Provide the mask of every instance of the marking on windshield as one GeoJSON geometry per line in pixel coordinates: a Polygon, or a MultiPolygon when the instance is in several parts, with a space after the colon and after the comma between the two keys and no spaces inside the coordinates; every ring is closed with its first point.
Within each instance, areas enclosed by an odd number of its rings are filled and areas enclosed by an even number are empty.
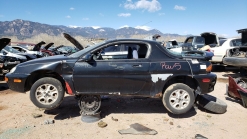
{"type": "Polygon", "coordinates": [[[164,69],[174,69],[174,68],[178,70],[182,69],[181,68],[181,67],[180,63],[175,63],[173,64],[174,65],[168,64],[165,62],[161,62],[160,64],[163,70],[164,69]]]}

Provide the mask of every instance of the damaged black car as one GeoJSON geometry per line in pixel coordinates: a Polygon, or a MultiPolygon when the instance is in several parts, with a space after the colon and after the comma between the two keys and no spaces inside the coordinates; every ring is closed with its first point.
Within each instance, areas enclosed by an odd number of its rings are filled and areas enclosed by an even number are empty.
{"type": "Polygon", "coordinates": [[[101,95],[141,96],[159,98],[161,99],[166,109],[175,114],[180,114],[188,112],[192,108],[197,96],[208,93],[213,91],[216,81],[217,76],[211,72],[212,66],[208,60],[212,57],[207,57],[206,53],[199,51],[191,51],[187,53],[180,54],[176,54],[168,50],[157,41],[137,39],[120,39],[108,40],[92,46],[85,48],[77,41],[68,34],[63,35],[81,50],[70,55],[59,55],[45,58],[37,59],[20,64],[13,68],[6,76],[7,83],[10,89],[15,91],[24,93],[30,90],[30,98],[34,105],[40,108],[47,109],[53,109],[60,105],[64,97],[65,93],[79,97],[80,107],[84,112],[93,113],[99,110],[101,105],[101,95]],[[117,50],[123,46],[130,48],[127,55],[123,54],[105,57],[104,50],[110,47],[117,50]]]}

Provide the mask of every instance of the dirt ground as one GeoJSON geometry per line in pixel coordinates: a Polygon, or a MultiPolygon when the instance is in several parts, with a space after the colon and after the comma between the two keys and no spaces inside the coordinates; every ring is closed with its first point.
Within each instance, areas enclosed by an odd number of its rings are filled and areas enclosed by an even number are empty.
{"type": "Polygon", "coordinates": [[[104,128],[98,127],[98,122],[90,123],[82,122],[77,102],[73,96],[66,96],[62,104],[57,109],[46,111],[40,110],[33,105],[29,99],[29,93],[24,94],[15,92],[9,90],[5,82],[0,82],[0,139],[19,138],[19,139],[50,138],[54,139],[71,138],[98,138],[103,139],[108,138],[112,138],[116,139],[121,138],[137,138],[148,139],[152,138],[173,139],[182,138],[189,139],[194,138],[196,134],[200,134],[210,139],[247,139],[247,122],[246,118],[247,114],[247,110],[242,106],[240,102],[228,97],[224,95],[226,91],[227,75],[236,75],[236,73],[230,70],[224,72],[215,70],[215,73],[219,76],[214,91],[210,93],[212,95],[224,101],[228,105],[226,114],[215,114],[196,106],[187,113],[183,115],[174,115],[169,113],[164,107],[160,99],[123,97],[115,96],[108,100],[103,101],[101,109],[102,120],[108,125],[104,128]],[[158,132],[156,135],[122,135],[117,131],[124,129],[128,129],[130,125],[135,123],[138,123],[143,125],[158,132]],[[45,124],[45,121],[50,119],[55,121],[53,124],[45,124]],[[39,114],[43,116],[34,119],[33,114],[39,114]],[[111,118],[118,119],[118,121],[115,121],[111,118]]]}

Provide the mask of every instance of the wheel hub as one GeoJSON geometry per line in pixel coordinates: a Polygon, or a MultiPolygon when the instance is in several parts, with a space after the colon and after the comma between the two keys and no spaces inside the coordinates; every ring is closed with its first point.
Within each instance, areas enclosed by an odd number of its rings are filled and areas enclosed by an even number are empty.
{"type": "Polygon", "coordinates": [[[36,89],[35,96],[37,100],[41,103],[45,105],[48,105],[54,103],[58,98],[58,91],[56,87],[50,84],[44,84],[42,85],[41,85],[36,89]]]}
{"type": "Polygon", "coordinates": [[[173,91],[170,96],[169,98],[169,102],[172,107],[179,110],[183,109],[187,107],[190,101],[189,93],[186,91],[182,89],[178,89],[174,91],[173,91]]]}
{"type": "Polygon", "coordinates": [[[81,113],[88,114],[95,114],[99,109],[101,105],[101,99],[99,95],[82,95],[79,101],[79,106],[81,109],[81,113]]]}

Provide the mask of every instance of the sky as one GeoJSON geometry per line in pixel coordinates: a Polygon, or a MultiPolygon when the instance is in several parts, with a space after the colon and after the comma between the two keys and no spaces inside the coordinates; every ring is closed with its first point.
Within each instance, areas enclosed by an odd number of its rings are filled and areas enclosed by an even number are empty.
{"type": "Polygon", "coordinates": [[[52,25],[61,25],[75,27],[92,27],[96,28],[105,27],[110,27],[116,29],[124,27],[133,27],[147,30],[156,29],[163,33],[167,33],[185,35],[190,34],[195,35],[199,35],[203,32],[213,32],[221,36],[227,37],[229,38],[241,35],[235,31],[239,29],[247,28],[247,0],[0,0],[0,21],[11,21],[17,19],[27,20],[52,25]]]}

